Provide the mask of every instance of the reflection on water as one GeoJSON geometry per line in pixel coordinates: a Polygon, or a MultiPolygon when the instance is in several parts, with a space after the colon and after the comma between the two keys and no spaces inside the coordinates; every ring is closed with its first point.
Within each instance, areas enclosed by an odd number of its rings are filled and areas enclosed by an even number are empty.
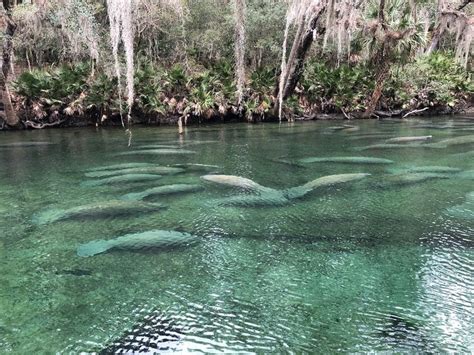
{"type": "Polygon", "coordinates": [[[473,121],[413,120],[402,123],[369,121],[353,123],[357,130],[332,122],[320,122],[289,125],[232,125],[188,128],[179,139],[174,128],[135,128],[132,148],[121,130],[55,130],[31,132],[9,132],[0,136],[0,341],[2,351],[18,353],[146,351],[153,352],[336,352],[399,351],[408,352],[473,352],[474,325],[474,276],[472,203],[472,138],[456,138],[472,135],[473,121]],[[164,230],[190,233],[200,241],[180,248],[154,248],[156,240],[141,240],[143,247],[125,247],[85,258],[77,256],[78,247],[97,240],[108,240],[153,230],[164,230]],[[94,183],[110,173],[90,173],[109,166],[119,177],[121,168],[160,174],[160,178],[120,179],[111,185],[94,183]],[[202,180],[200,176],[214,173],[241,176],[252,180],[264,189],[248,189],[202,180]],[[109,204],[125,196],[137,196],[163,208],[141,212],[123,203],[109,204]],[[357,180],[319,186],[306,183],[326,175],[371,174],[357,180]],[[38,224],[34,216],[47,216],[75,212],[75,218],[54,219],[49,223],[38,224]],[[139,154],[146,150],[195,150],[195,154],[139,154]],[[288,191],[300,186],[311,186],[301,196],[289,198],[288,191]],[[391,138],[434,136],[426,142],[391,138]],[[360,151],[361,147],[388,144],[393,146],[360,151]],[[220,203],[224,201],[243,201],[247,203],[220,203]],[[314,163],[299,163],[303,158],[314,163]],[[180,169],[163,169],[169,165],[180,169]]]}

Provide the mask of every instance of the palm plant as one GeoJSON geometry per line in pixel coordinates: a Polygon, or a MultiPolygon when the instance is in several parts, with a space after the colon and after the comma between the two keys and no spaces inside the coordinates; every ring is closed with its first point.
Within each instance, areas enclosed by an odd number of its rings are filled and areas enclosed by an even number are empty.
{"type": "Polygon", "coordinates": [[[212,116],[214,112],[214,108],[216,104],[214,97],[214,93],[211,86],[206,82],[204,81],[191,90],[191,103],[192,113],[197,116],[204,116],[208,118],[212,116]]]}
{"type": "Polygon", "coordinates": [[[103,114],[106,112],[119,112],[119,101],[117,96],[116,89],[118,82],[116,78],[111,78],[104,74],[99,74],[101,75],[96,76],[93,82],[90,84],[85,101],[89,108],[95,108],[103,114]]]}
{"type": "Polygon", "coordinates": [[[368,25],[363,28],[363,41],[369,61],[373,66],[375,74],[375,84],[374,89],[365,111],[364,117],[370,117],[374,112],[381,95],[385,81],[388,79],[392,65],[398,62],[402,63],[405,62],[415,54],[416,49],[423,45],[426,40],[424,37],[424,24],[417,15],[417,1],[389,0],[379,0],[378,3],[374,2],[369,3],[367,10],[368,18],[368,25]]]}
{"type": "Polygon", "coordinates": [[[250,85],[253,90],[260,93],[265,93],[267,94],[272,92],[275,81],[275,69],[270,67],[261,67],[252,72],[250,79],[250,85]]]}
{"type": "Polygon", "coordinates": [[[150,62],[142,61],[139,64],[135,72],[135,82],[134,84],[136,92],[136,102],[139,108],[146,113],[157,113],[164,114],[166,110],[162,100],[162,93],[163,91],[161,83],[162,74],[150,62]]]}

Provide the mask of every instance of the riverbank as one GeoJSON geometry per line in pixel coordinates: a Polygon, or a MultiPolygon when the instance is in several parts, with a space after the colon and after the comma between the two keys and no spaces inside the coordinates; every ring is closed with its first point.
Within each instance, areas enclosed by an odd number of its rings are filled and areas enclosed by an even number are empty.
{"type": "Polygon", "coordinates": [[[91,67],[90,62],[52,68],[26,70],[17,77],[12,86],[12,101],[18,117],[17,121],[9,125],[0,119],[0,129],[39,129],[52,127],[103,126],[127,125],[127,117],[130,110],[133,124],[164,125],[177,125],[180,120],[183,125],[220,122],[268,122],[281,121],[334,119],[381,118],[404,118],[419,115],[447,115],[473,112],[474,90],[470,72],[456,64],[453,57],[447,54],[436,53],[394,70],[385,84],[376,110],[367,117],[366,110],[374,90],[375,76],[369,65],[363,63],[334,65],[328,62],[308,61],[294,94],[284,100],[281,113],[278,109],[277,88],[278,69],[269,67],[255,69],[246,81],[246,86],[239,104],[237,96],[232,63],[224,61],[215,62],[206,66],[196,65],[190,70],[181,65],[164,66],[144,60],[138,63],[135,72],[134,101],[131,110],[126,106],[127,98],[120,94],[118,79],[111,74],[91,67]]]}
{"type": "MultiPolygon", "coordinates": [[[[58,115],[51,115],[47,120],[29,120],[25,116],[21,116],[20,124],[15,127],[10,127],[4,123],[0,125],[0,131],[57,128],[88,127],[122,127],[122,118],[126,119],[126,114],[121,117],[117,114],[104,119],[97,114],[77,116],[58,115]]],[[[417,117],[437,116],[442,115],[463,118],[474,118],[474,106],[469,106],[464,109],[453,110],[449,108],[445,110],[422,109],[409,111],[405,110],[389,111],[376,111],[371,119],[379,120],[396,119],[402,120],[417,117]]],[[[264,123],[279,122],[279,118],[273,115],[258,117],[255,120],[249,121],[244,117],[234,114],[224,116],[202,117],[195,116],[189,117],[183,125],[190,126],[205,124],[232,123],[242,122],[253,123],[264,123]]],[[[179,126],[180,115],[157,115],[153,116],[149,115],[134,115],[130,122],[131,126],[137,125],[146,126],[179,126]]],[[[351,114],[350,116],[342,113],[322,113],[309,116],[294,117],[293,121],[344,121],[355,120],[353,121],[366,120],[351,114]]]]}

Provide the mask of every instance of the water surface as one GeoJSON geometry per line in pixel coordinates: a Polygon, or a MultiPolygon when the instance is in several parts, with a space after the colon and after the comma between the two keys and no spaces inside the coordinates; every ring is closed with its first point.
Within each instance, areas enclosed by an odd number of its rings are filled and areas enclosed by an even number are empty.
{"type": "Polygon", "coordinates": [[[0,133],[0,350],[21,353],[114,351],[118,349],[220,352],[355,352],[359,351],[474,352],[474,267],[473,250],[474,224],[472,214],[449,215],[448,208],[466,203],[466,195],[473,190],[472,174],[455,174],[411,184],[393,184],[393,170],[419,166],[445,166],[469,171],[474,169],[472,142],[435,149],[425,146],[358,151],[360,147],[382,143],[391,137],[433,135],[432,142],[472,134],[473,121],[464,119],[462,124],[434,118],[428,120],[355,122],[359,130],[338,130],[339,122],[250,125],[242,124],[187,128],[184,136],[178,137],[175,128],[133,128],[133,147],[127,148],[127,139],[120,129],[79,129],[0,133]],[[247,177],[262,185],[279,190],[296,186],[326,175],[348,173],[371,173],[367,179],[314,191],[284,206],[224,207],[218,203],[224,198],[250,193],[242,189],[205,182],[199,176],[213,172],[247,177]],[[88,220],[66,220],[43,225],[35,224],[35,216],[51,209],[63,209],[112,199],[159,185],[176,183],[202,184],[203,189],[191,193],[151,197],[148,201],[162,203],[168,208],[154,212],[88,220]],[[98,239],[108,239],[155,229],[176,230],[198,236],[199,243],[179,248],[138,251],[113,251],[84,259],[75,253],[80,245],[98,239]],[[219,166],[208,170],[187,166],[185,172],[139,183],[87,186],[86,170],[105,165],[137,162],[154,163],[164,165],[195,163],[219,166]],[[394,160],[391,165],[323,163],[293,165],[286,163],[306,157],[365,156],[394,160]],[[164,145],[153,149],[186,149],[195,154],[120,154],[152,145],[164,145]],[[23,142],[47,142],[51,144],[19,144],[23,142]]]}

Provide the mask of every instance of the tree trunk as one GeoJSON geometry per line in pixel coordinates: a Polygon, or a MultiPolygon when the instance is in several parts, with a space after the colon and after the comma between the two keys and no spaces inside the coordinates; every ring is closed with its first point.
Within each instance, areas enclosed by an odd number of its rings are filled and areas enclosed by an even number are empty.
{"type": "Polygon", "coordinates": [[[384,84],[388,77],[389,77],[391,64],[390,59],[385,52],[385,45],[383,45],[378,54],[378,59],[376,62],[376,78],[374,90],[372,94],[371,98],[362,117],[365,118],[369,118],[373,115],[382,94],[384,84]]]}
{"type": "MultiPolygon", "coordinates": [[[[372,61],[376,71],[375,87],[365,111],[362,115],[363,118],[370,118],[373,114],[376,108],[382,93],[384,84],[389,75],[390,69],[390,45],[387,40],[389,39],[385,36],[380,48],[377,51],[372,61]]],[[[384,13],[386,4],[384,0],[380,0],[378,12],[378,21],[383,30],[387,32],[388,29],[385,21],[385,17],[384,13]]]]}
{"type": "Polygon", "coordinates": [[[245,27],[246,11],[246,0],[235,0],[235,35],[234,52],[236,68],[236,83],[237,88],[238,104],[239,108],[241,108],[244,93],[245,79],[245,53],[246,31],[245,27]]]}
{"type": "Polygon", "coordinates": [[[5,17],[5,21],[7,25],[5,30],[3,47],[2,60],[0,74],[0,115],[3,115],[8,126],[15,127],[19,125],[19,119],[13,107],[8,87],[8,78],[11,68],[11,60],[13,53],[13,36],[17,26],[12,19],[7,9],[7,13],[5,17]]]}
{"type": "Polygon", "coordinates": [[[461,4],[458,6],[457,11],[461,11],[463,9],[469,4],[473,2],[473,0],[463,0],[461,4]]]}
{"type": "MultiPolygon", "coordinates": [[[[443,16],[442,12],[443,12],[442,2],[439,0],[438,3],[437,11],[438,15],[437,23],[438,23],[432,32],[432,36],[431,39],[430,44],[426,50],[425,53],[429,55],[438,49],[440,39],[442,34],[441,31],[441,25],[439,24],[441,16],[443,16]]],[[[461,4],[456,8],[456,11],[460,11],[462,10],[468,5],[474,1],[472,0],[463,0],[461,4]]]]}
{"type": "Polygon", "coordinates": [[[316,31],[319,20],[325,9],[325,7],[321,7],[318,12],[314,14],[310,22],[310,25],[305,34],[304,33],[299,45],[297,47],[295,56],[289,71],[288,72],[289,74],[285,83],[283,95],[283,99],[285,99],[292,95],[299,81],[304,70],[304,62],[314,40],[314,31],[316,31]]]}
{"type": "Polygon", "coordinates": [[[427,49],[425,53],[428,55],[432,53],[437,50],[439,43],[441,35],[440,27],[439,24],[433,32],[429,47],[427,49]]]}
{"type": "MultiPolygon", "coordinates": [[[[285,73],[280,72],[280,76],[285,74],[282,96],[284,100],[292,95],[300,79],[304,69],[304,62],[314,40],[314,31],[317,31],[318,21],[325,10],[324,6],[317,10],[317,12],[313,14],[305,33],[303,27],[299,27],[287,62],[287,69],[285,73]]],[[[279,111],[279,104],[278,95],[274,95],[277,97],[274,110],[275,116],[279,111]]],[[[279,93],[280,80],[277,80],[275,88],[275,94],[279,93]]]]}

